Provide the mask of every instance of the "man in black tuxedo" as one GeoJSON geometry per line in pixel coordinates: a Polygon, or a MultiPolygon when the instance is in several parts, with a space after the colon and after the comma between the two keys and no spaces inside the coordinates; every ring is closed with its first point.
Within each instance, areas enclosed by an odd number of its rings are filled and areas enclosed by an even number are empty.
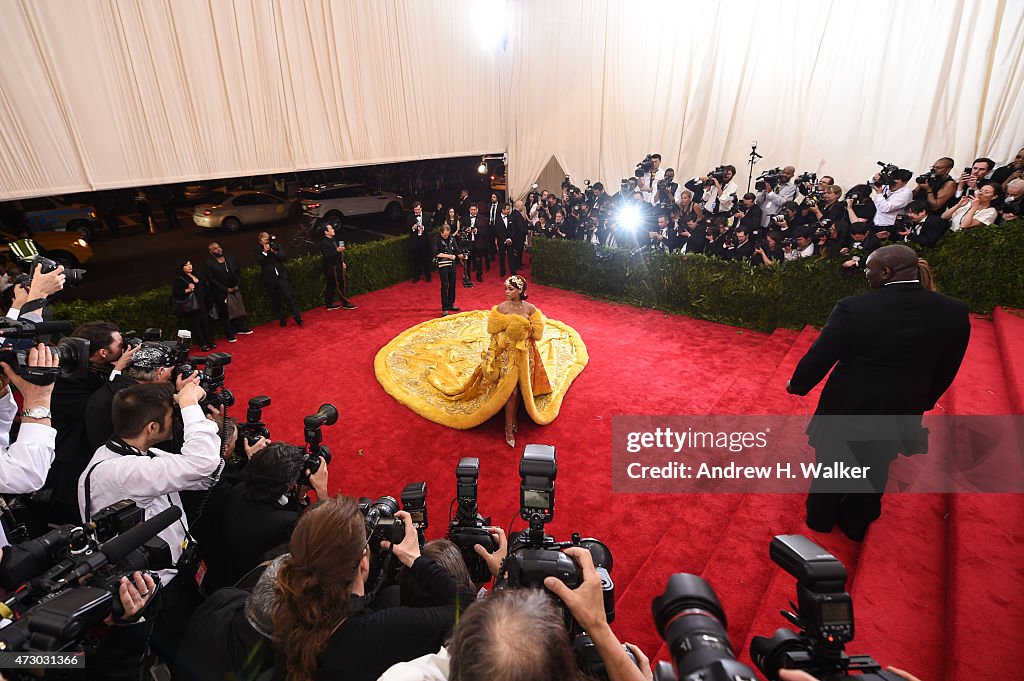
{"type": "Polygon", "coordinates": [[[499,201],[498,195],[495,193],[490,194],[490,203],[487,210],[486,217],[490,232],[487,236],[484,259],[485,271],[489,271],[490,264],[494,260],[497,253],[495,238],[495,226],[500,217],[503,205],[499,201]]]}
{"type": "Polygon", "coordinates": [[[336,234],[332,225],[325,223],[319,229],[319,237],[318,244],[322,257],[322,266],[325,278],[325,305],[327,310],[335,310],[340,308],[349,309],[357,308],[346,298],[347,286],[345,279],[345,272],[346,264],[344,260],[345,245],[334,238],[336,234]],[[335,304],[335,294],[340,299],[340,303],[335,304]]]}
{"type": "Polygon", "coordinates": [[[277,240],[272,240],[268,232],[260,232],[258,236],[259,246],[256,251],[256,261],[261,269],[261,279],[272,306],[274,313],[278,318],[282,327],[287,326],[287,311],[290,311],[299,327],[303,325],[303,321],[293,299],[290,289],[288,273],[284,263],[288,258],[277,240]]]}
{"type": "Polygon", "coordinates": [[[933,247],[942,235],[947,231],[949,224],[939,216],[928,213],[928,205],[923,201],[916,200],[908,204],[906,215],[910,222],[906,229],[899,232],[899,236],[908,242],[912,242],[927,247],[933,247]]]}
{"type": "Polygon", "coordinates": [[[457,214],[464,220],[469,217],[470,206],[475,205],[469,198],[469,194],[467,189],[463,188],[460,193],[456,208],[457,214]]]}
{"type": "Polygon", "coordinates": [[[470,256],[465,265],[463,284],[468,287],[472,287],[471,276],[475,268],[477,282],[482,282],[483,258],[486,252],[486,241],[491,230],[483,217],[478,214],[478,207],[472,203],[469,208],[469,213],[460,230],[460,241],[464,242],[470,249],[470,256]]]}
{"type": "Polygon", "coordinates": [[[500,275],[503,279],[506,275],[506,263],[510,273],[515,275],[515,269],[513,241],[513,228],[510,205],[506,203],[502,208],[494,224],[493,229],[497,244],[497,251],[500,275]]]}
{"type": "Polygon", "coordinates": [[[431,282],[431,269],[430,271],[432,253],[429,223],[423,213],[421,202],[417,201],[413,205],[413,213],[407,217],[406,225],[411,237],[411,251],[413,263],[413,278],[412,283],[417,283],[421,274],[427,282],[431,282]]]}
{"type": "Polygon", "coordinates": [[[909,455],[926,451],[926,432],[921,427],[921,415],[932,408],[955,378],[968,344],[970,329],[967,307],[963,302],[923,288],[919,280],[918,258],[915,252],[904,244],[881,247],[866,258],[865,274],[872,291],[838,301],[818,339],[801,360],[786,387],[791,394],[806,395],[832,369],[807,432],[818,462],[825,466],[837,461],[867,468],[865,480],[813,480],[807,500],[807,527],[828,533],[836,523],[851,540],[862,540],[870,523],[879,517],[890,463],[901,453],[909,455]]]}

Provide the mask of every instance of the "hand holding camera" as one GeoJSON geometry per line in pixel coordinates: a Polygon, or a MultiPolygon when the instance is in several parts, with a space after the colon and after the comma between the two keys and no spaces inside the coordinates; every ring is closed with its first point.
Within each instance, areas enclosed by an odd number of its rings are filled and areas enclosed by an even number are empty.
{"type": "MultiPolygon", "coordinates": [[[[54,385],[53,381],[46,385],[39,385],[28,380],[5,362],[0,362],[0,364],[6,377],[6,383],[13,384],[23,396],[23,409],[30,409],[37,406],[49,408],[50,400],[54,385]]],[[[28,357],[28,366],[45,369],[57,369],[59,365],[59,358],[46,346],[41,343],[29,350],[28,357]]],[[[23,417],[30,422],[38,422],[38,419],[30,419],[23,417]]]]}
{"type": "Polygon", "coordinates": [[[319,459],[319,465],[316,471],[308,476],[310,485],[316,493],[318,502],[328,498],[328,468],[326,460],[321,456],[319,459]]]}
{"type": "Polygon", "coordinates": [[[420,550],[417,531],[413,525],[411,517],[409,513],[405,511],[399,511],[394,514],[395,518],[402,521],[405,527],[405,535],[402,541],[398,544],[393,544],[389,541],[385,540],[381,540],[380,546],[384,549],[390,549],[393,554],[406,567],[411,568],[415,561],[420,555],[420,550]]]}
{"type": "Polygon", "coordinates": [[[489,552],[486,547],[480,544],[474,544],[473,549],[481,558],[487,566],[492,576],[499,577],[501,566],[504,561],[508,551],[508,544],[506,534],[501,527],[485,527],[492,538],[493,542],[497,547],[493,552],[489,552]]]}
{"type": "Polygon", "coordinates": [[[601,581],[601,577],[596,570],[590,550],[579,547],[569,547],[563,551],[580,567],[582,574],[582,583],[576,589],[572,589],[556,577],[546,577],[543,585],[562,601],[582,628],[592,635],[608,627],[601,581]]]}
{"type": "Polygon", "coordinates": [[[125,371],[129,365],[132,358],[141,346],[141,344],[127,347],[121,355],[112,365],[113,370],[121,372],[125,371]]]}
{"type": "Polygon", "coordinates": [[[174,398],[180,408],[184,409],[189,406],[198,405],[206,396],[206,391],[199,385],[198,374],[193,374],[178,391],[174,398]]]}
{"type": "Polygon", "coordinates": [[[251,445],[247,439],[243,439],[243,447],[247,459],[251,459],[257,452],[267,447],[271,443],[268,439],[259,435],[251,445]]]}

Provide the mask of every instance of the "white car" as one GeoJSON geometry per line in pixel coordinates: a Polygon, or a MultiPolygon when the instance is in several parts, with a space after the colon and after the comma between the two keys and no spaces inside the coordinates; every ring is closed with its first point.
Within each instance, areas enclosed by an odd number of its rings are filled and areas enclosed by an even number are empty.
{"type": "Polygon", "coordinates": [[[236,231],[244,225],[268,223],[289,218],[295,205],[293,201],[269,194],[255,191],[237,191],[235,192],[217,192],[208,199],[209,202],[196,205],[194,209],[193,220],[198,227],[206,229],[222,228],[230,232],[236,231]]]}
{"type": "Polygon", "coordinates": [[[402,196],[388,192],[374,192],[361,184],[335,183],[302,188],[298,193],[303,212],[336,228],[340,226],[343,217],[383,213],[388,220],[397,222],[404,210],[402,196]]]}

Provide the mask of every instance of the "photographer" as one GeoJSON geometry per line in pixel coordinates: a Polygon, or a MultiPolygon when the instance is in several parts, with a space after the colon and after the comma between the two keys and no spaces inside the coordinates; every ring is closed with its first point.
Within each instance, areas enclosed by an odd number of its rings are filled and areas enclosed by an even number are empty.
{"type": "Polygon", "coordinates": [[[1017,152],[1014,159],[1006,165],[998,169],[992,174],[991,181],[999,185],[1004,192],[1008,192],[1009,183],[1016,179],[1020,179],[1024,173],[1024,147],[1017,152]]]}
{"type": "Polygon", "coordinates": [[[345,271],[347,266],[344,260],[345,244],[335,239],[335,231],[332,225],[325,223],[319,230],[320,239],[318,244],[322,258],[322,266],[325,278],[325,305],[327,310],[333,310],[343,308],[348,310],[357,308],[345,296],[347,289],[345,278],[345,271]],[[335,295],[339,297],[340,303],[335,305],[335,295]]]}
{"type": "Polygon", "coordinates": [[[900,231],[899,235],[903,240],[927,247],[933,247],[948,228],[948,223],[939,216],[928,214],[928,204],[922,201],[915,200],[908,204],[906,213],[909,223],[904,230],[900,231]]]}
{"type": "Polygon", "coordinates": [[[995,205],[997,205],[1002,193],[998,185],[991,183],[983,183],[978,189],[973,198],[966,196],[962,197],[958,203],[944,212],[942,218],[950,221],[950,230],[955,232],[964,229],[970,229],[993,224],[996,220],[998,215],[995,205]]]}
{"type": "Polygon", "coordinates": [[[664,250],[669,250],[671,239],[669,224],[669,217],[663,213],[657,216],[657,224],[655,229],[648,232],[649,247],[664,250]]]}
{"type": "Polygon", "coordinates": [[[971,168],[965,168],[964,172],[957,178],[957,187],[954,197],[958,200],[966,196],[973,197],[979,187],[985,179],[992,171],[995,166],[994,161],[988,158],[983,157],[974,160],[971,168]]]}
{"type": "MultiPolygon", "coordinates": [[[[649,154],[650,160],[650,170],[642,173],[637,178],[637,183],[636,188],[642,191],[644,202],[650,202],[655,191],[657,181],[665,178],[665,171],[661,169],[662,158],[659,153],[649,154]]],[[[638,170],[641,168],[638,163],[638,170]]]]}
{"type": "Polygon", "coordinates": [[[759,188],[755,184],[757,191],[755,203],[762,208],[762,228],[768,228],[771,217],[779,213],[782,207],[786,202],[794,200],[798,192],[798,187],[790,182],[795,173],[795,167],[787,166],[776,175],[769,173],[758,181],[764,183],[763,188],[759,188]]]}
{"type": "MultiPolygon", "coordinates": [[[[205,391],[198,385],[199,375],[192,375],[175,395],[173,387],[167,383],[141,384],[124,389],[115,396],[112,407],[114,434],[93,456],[79,482],[78,501],[82,519],[89,523],[93,512],[126,498],[133,500],[150,517],[172,506],[182,507],[179,491],[208,489],[215,483],[222,464],[217,426],[206,418],[200,403],[205,397],[205,391]],[[184,424],[184,443],[181,454],[171,454],[154,447],[172,436],[172,405],[178,403],[184,424]]],[[[154,634],[154,642],[160,655],[170,662],[173,658],[180,638],[198,600],[197,584],[198,568],[197,549],[188,530],[187,518],[183,518],[158,534],[169,546],[174,568],[159,571],[163,588],[162,606],[154,634]]]]}
{"type": "Polygon", "coordinates": [[[442,225],[434,247],[434,255],[438,270],[440,284],[442,316],[446,316],[450,313],[459,311],[459,308],[455,307],[456,283],[456,261],[460,259],[464,260],[465,256],[462,252],[458,239],[452,235],[451,228],[447,223],[442,225]]]}
{"type": "Polygon", "coordinates": [[[942,157],[932,164],[929,172],[925,175],[918,177],[916,181],[917,185],[912,192],[914,200],[925,202],[929,213],[935,215],[939,215],[952,203],[957,186],[956,182],[949,174],[955,164],[954,159],[947,157],[942,157]]]}
{"type": "Polygon", "coordinates": [[[913,175],[910,170],[901,168],[892,171],[888,178],[887,186],[883,181],[882,173],[878,173],[873,177],[871,198],[876,208],[876,213],[873,220],[875,227],[888,227],[894,224],[897,216],[900,215],[913,198],[913,190],[908,184],[913,175]]]}
{"type": "Polygon", "coordinates": [[[275,441],[253,454],[243,472],[243,483],[227,491],[222,522],[226,553],[229,558],[228,583],[234,583],[261,562],[267,552],[283,544],[287,544],[303,510],[304,488],[306,483],[315,491],[318,500],[326,500],[328,496],[328,468],[325,460],[320,456],[320,466],[314,474],[307,476],[304,448],[275,441]]]}
{"type": "Polygon", "coordinates": [[[814,241],[812,233],[805,230],[797,233],[795,237],[795,242],[791,247],[788,242],[784,242],[785,254],[785,259],[790,261],[804,258],[813,257],[816,253],[817,246],[814,241]]]}
{"type": "Polygon", "coordinates": [[[297,325],[302,326],[303,322],[301,315],[296,306],[290,289],[288,273],[284,263],[288,258],[279,243],[266,232],[260,232],[258,236],[259,245],[256,251],[256,261],[261,270],[261,279],[275,315],[280,321],[280,326],[284,328],[287,324],[286,304],[297,325]]]}
{"type": "Polygon", "coordinates": [[[118,376],[127,366],[132,352],[125,352],[124,339],[117,326],[108,322],[93,321],[82,324],[73,331],[71,336],[89,340],[89,370],[85,377],[58,378],[52,391],[53,426],[57,431],[55,459],[46,483],[44,497],[47,508],[48,522],[56,524],[77,523],[81,520],[76,501],[76,493],[79,477],[96,449],[89,442],[87,426],[82,417],[91,395],[107,381],[118,376]]]}
{"type": "Polygon", "coordinates": [[[742,198],[741,203],[735,215],[739,222],[739,226],[746,228],[755,237],[761,234],[762,211],[760,207],[756,205],[756,195],[752,193],[746,193],[742,198]]]}
{"type": "Polygon", "coordinates": [[[734,229],[735,240],[736,244],[732,251],[731,258],[751,265],[755,265],[755,250],[753,241],[751,239],[749,228],[741,226],[734,229]]]}
{"type": "Polygon", "coordinates": [[[791,201],[783,204],[781,214],[774,216],[772,221],[777,225],[777,229],[785,236],[789,237],[794,235],[799,231],[811,227],[814,223],[813,219],[804,216],[799,205],[795,202],[791,201]]]}
{"type": "Polygon", "coordinates": [[[1000,209],[1000,216],[996,224],[1003,224],[1015,220],[1023,214],[1022,205],[1024,205],[1024,179],[1017,178],[1009,181],[1007,184],[1006,196],[1000,209]]]}
{"type": "Polygon", "coordinates": [[[299,681],[311,681],[316,678],[344,678],[356,681],[373,681],[394,664],[437,651],[444,642],[460,612],[473,602],[475,594],[465,585],[457,586],[454,579],[431,560],[421,557],[417,533],[407,512],[399,511],[394,516],[405,524],[405,537],[398,545],[382,540],[379,547],[389,550],[435,600],[445,605],[424,608],[394,607],[374,612],[367,607],[364,585],[370,571],[370,551],[377,552],[377,546],[369,547],[365,520],[355,499],[334,496],[311,509],[299,521],[291,537],[291,554],[278,573],[279,602],[274,615],[274,631],[281,653],[275,677],[299,681]]]}
{"type": "Polygon", "coordinates": [[[848,258],[843,264],[843,268],[859,268],[864,266],[867,258],[873,251],[878,249],[881,245],[878,239],[870,233],[866,222],[857,222],[850,225],[850,242],[848,246],[840,250],[840,255],[848,258]]]}
{"type": "MultiPolygon", "coordinates": [[[[42,488],[54,457],[56,430],[51,427],[50,402],[53,385],[39,386],[24,379],[5,363],[0,363],[4,373],[0,376],[0,494],[27,494],[42,488]],[[11,389],[12,384],[23,395],[23,409],[21,413],[21,426],[14,444],[10,446],[10,431],[18,408],[11,389]]],[[[46,346],[40,344],[28,351],[28,366],[50,368],[57,367],[59,361],[46,346]]],[[[0,521],[0,548],[8,544],[7,535],[0,521]]]]}
{"type": "Polygon", "coordinates": [[[711,214],[727,213],[731,211],[739,188],[733,180],[736,173],[735,167],[731,165],[722,166],[724,173],[720,180],[716,173],[698,178],[704,187],[702,204],[704,211],[711,214]]]}
{"type": "Polygon", "coordinates": [[[753,265],[766,265],[777,264],[785,259],[784,251],[781,241],[781,235],[776,231],[772,231],[767,234],[763,244],[758,244],[754,250],[754,255],[751,261],[753,265]]]}
{"type": "MultiPolygon", "coordinates": [[[[416,200],[413,205],[413,213],[406,218],[406,225],[409,230],[411,245],[411,254],[413,265],[413,278],[412,283],[417,283],[422,275],[427,283],[431,282],[430,256],[430,227],[424,214],[421,202],[416,200]]],[[[434,213],[434,226],[439,227],[444,217],[443,206],[439,203],[434,213]]]]}
{"type": "Polygon", "coordinates": [[[846,208],[840,200],[843,192],[843,188],[833,184],[825,187],[824,192],[824,203],[820,205],[816,202],[812,203],[810,210],[817,221],[827,219],[836,222],[845,221],[846,217],[846,208]]]}
{"type": "Polygon", "coordinates": [[[468,251],[468,258],[464,259],[464,268],[463,287],[470,288],[474,286],[471,280],[474,269],[477,281],[482,283],[483,259],[486,252],[486,243],[490,230],[484,218],[478,215],[478,208],[475,203],[470,205],[468,214],[463,220],[458,237],[464,251],[468,251]]]}

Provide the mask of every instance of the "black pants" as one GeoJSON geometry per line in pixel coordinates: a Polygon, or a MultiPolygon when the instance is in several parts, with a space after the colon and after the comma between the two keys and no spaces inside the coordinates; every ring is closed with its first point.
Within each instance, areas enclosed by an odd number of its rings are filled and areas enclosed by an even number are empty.
{"type": "Polygon", "coordinates": [[[214,298],[214,305],[217,311],[218,318],[220,321],[224,330],[226,338],[230,339],[235,337],[235,329],[233,324],[228,315],[228,310],[226,300],[221,300],[219,296],[214,298]]]}
{"type": "Polygon", "coordinates": [[[178,575],[171,580],[169,584],[162,588],[159,598],[159,611],[156,617],[150,642],[153,650],[173,668],[178,649],[192,615],[201,603],[201,598],[194,582],[184,575],[178,575]]]}
{"type": "Polygon", "coordinates": [[[175,206],[172,204],[163,204],[162,206],[169,229],[176,229],[180,227],[179,219],[176,213],[175,206]]]}
{"type": "Polygon", "coordinates": [[[471,280],[472,272],[474,269],[478,278],[482,278],[482,253],[476,252],[471,252],[464,262],[464,274],[463,281],[468,282],[471,280]]]}
{"type": "Polygon", "coordinates": [[[515,254],[513,246],[502,243],[498,245],[498,258],[500,273],[503,278],[506,274],[506,263],[510,274],[516,274],[517,268],[515,260],[515,254]]]}
{"type": "Polygon", "coordinates": [[[192,333],[192,344],[200,346],[206,346],[212,344],[213,340],[213,336],[210,328],[208,311],[202,304],[199,309],[186,314],[180,314],[179,317],[184,328],[188,328],[192,333]]]}
{"type": "Polygon", "coordinates": [[[451,266],[444,266],[439,268],[438,272],[441,285],[441,304],[442,310],[448,310],[455,306],[456,282],[455,264],[451,266]]]}
{"type": "Polygon", "coordinates": [[[414,244],[412,251],[413,277],[414,281],[418,281],[419,277],[423,276],[427,282],[431,281],[431,273],[430,269],[431,265],[430,258],[425,243],[421,248],[414,244]]]}
{"type": "Polygon", "coordinates": [[[291,293],[289,284],[287,280],[278,279],[271,282],[264,282],[265,289],[270,300],[273,311],[276,317],[282,321],[286,321],[287,315],[285,305],[297,322],[301,320],[301,316],[296,306],[291,293]]]}
{"type": "Polygon", "coordinates": [[[339,266],[324,268],[325,282],[325,306],[330,307],[334,304],[335,296],[339,297],[341,305],[351,305],[345,296],[346,288],[346,284],[344,276],[344,269],[339,266]]]}
{"type": "Polygon", "coordinates": [[[827,446],[816,449],[816,461],[826,467],[838,461],[851,466],[868,467],[867,479],[829,480],[818,478],[813,481],[806,502],[808,528],[828,533],[836,523],[850,539],[862,540],[869,525],[881,515],[881,500],[887,483],[890,463],[897,457],[898,447],[889,442],[862,441],[858,442],[849,442],[839,448],[827,446]]]}

